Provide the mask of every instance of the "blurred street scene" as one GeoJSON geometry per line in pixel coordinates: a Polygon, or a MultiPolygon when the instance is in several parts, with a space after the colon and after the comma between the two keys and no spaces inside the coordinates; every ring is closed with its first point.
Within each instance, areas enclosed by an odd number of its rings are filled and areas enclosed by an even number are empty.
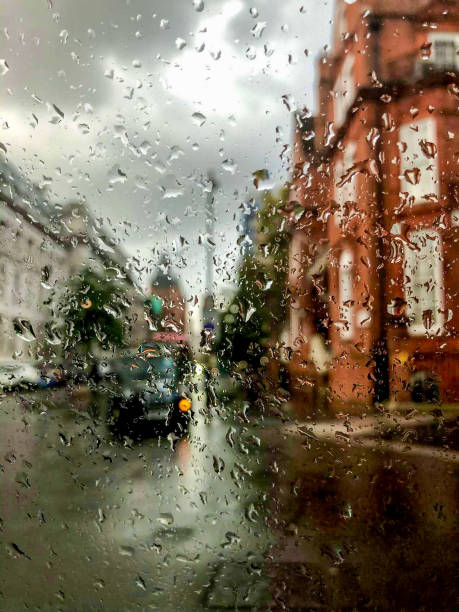
{"type": "Polygon", "coordinates": [[[23,394],[3,400],[1,422],[3,441],[2,535],[4,543],[1,584],[2,607],[8,610],[119,610],[334,609],[453,609],[457,604],[457,519],[459,428],[456,419],[429,415],[384,413],[370,417],[296,424],[271,414],[263,415],[244,399],[219,400],[211,421],[198,395],[198,415],[188,437],[148,437],[138,443],[121,442],[88,413],[88,397],[56,390],[23,394]]]}
{"type": "Polygon", "coordinates": [[[182,6],[136,0],[60,5],[54,0],[29,8],[24,0],[8,1],[1,60],[0,163],[0,526],[1,535],[0,610],[79,612],[238,610],[459,610],[459,246],[459,0],[336,0],[313,8],[289,2],[248,7],[238,0],[195,0],[182,6]]]}

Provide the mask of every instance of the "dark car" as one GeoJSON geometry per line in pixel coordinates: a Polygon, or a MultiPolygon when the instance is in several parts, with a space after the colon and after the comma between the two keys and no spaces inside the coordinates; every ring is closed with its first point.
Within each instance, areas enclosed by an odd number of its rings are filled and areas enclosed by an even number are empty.
{"type": "Polygon", "coordinates": [[[159,431],[172,431],[178,434],[185,434],[193,415],[192,408],[191,394],[188,388],[192,369],[190,357],[183,348],[173,344],[161,343],[143,344],[137,352],[126,353],[113,363],[113,368],[117,378],[114,397],[109,417],[111,425],[119,433],[137,437],[146,436],[159,431]]]}

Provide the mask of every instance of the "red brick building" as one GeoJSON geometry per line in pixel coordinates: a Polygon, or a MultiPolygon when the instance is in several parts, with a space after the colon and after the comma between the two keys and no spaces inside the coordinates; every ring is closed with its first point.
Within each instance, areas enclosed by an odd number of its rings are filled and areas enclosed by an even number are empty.
{"type": "Polygon", "coordinates": [[[156,339],[161,338],[158,334],[162,335],[163,339],[172,338],[186,338],[187,331],[186,320],[186,312],[185,301],[178,281],[170,270],[170,262],[164,257],[159,264],[157,273],[152,279],[150,285],[150,295],[159,302],[158,312],[149,313],[147,308],[147,312],[151,321],[151,326],[150,335],[156,339]]]}
{"type": "Polygon", "coordinates": [[[459,0],[364,0],[357,0],[352,4],[337,0],[334,38],[331,52],[318,61],[318,111],[315,119],[299,116],[295,130],[293,183],[290,207],[292,232],[290,275],[293,297],[290,315],[290,344],[295,351],[290,366],[294,388],[313,389],[328,380],[333,404],[365,404],[388,398],[400,401],[438,396],[443,401],[459,401],[459,0]],[[297,213],[300,206],[306,208],[302,217],[297,213]]]}

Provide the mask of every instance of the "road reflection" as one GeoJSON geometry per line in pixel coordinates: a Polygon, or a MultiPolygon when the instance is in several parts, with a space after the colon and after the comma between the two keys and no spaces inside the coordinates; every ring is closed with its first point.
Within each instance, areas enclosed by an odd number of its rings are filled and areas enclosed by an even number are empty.
{"type": "MultiPolygon", "coordinates": [[[[137,442],[116,438],[85,408],[81,394],[75,410],[72,395],[65,391],[4,397],[0,417],[2,437],[2,482],[1,511],[3,540],[0,609],[13,612],[28,609],[78,611],[241,609],[424,609],[447,610],[458,608],[457,568],[459,465],[456,451],[421,443],[456,435],[450,421],[447,435],[433,436],[423,415],[405,431],[421,431],[417,437],[400,429],[397,440],[387,434],[387,426],[378,427],[375,416],[357,423],[324,422],[295,425],[272,415],[262,419],[257,409],[241,399],[218,403],[211,417],[197,399],[196,422],[185,438],[155,437],[137,442]]],[[[397,427],[407,424],[398,418],[397,427]]]]}
{"type": "Polygon", "coordinates": [[[191,456],[191,448],[189,440],[186,438],[182,438],[184,439],[179,440],[175,448],[175,463],[179,468],[183,474],[187,474],[189,469],[190,462],[191,456]]]}
{"type": "Polygon", "coordinates": [[[311,608],[336,609],[376,609],[381,610],[410,609],[455,610],[458,604],[457,561],[459,528],[458,515],[459,475],[457,454],[453,451],[427,446],[386,442],[381,437],[367,438],[368,423],[359,425],[366,436],[347,436],[342,425],[336,429],[341,435],[315,437],[323,427],[310,428],[304,436],[291,428],[285,438],[272,430],[268,436],[271,450],[272,494],[272,514],[269,520],[279,539],[271,552],[272,609],[301,609],[306,600],[311,608]]]}
{"type": "MultiPolygon", "coordinates": [[[[203,406],[197,405],[197,419],[188,436],[178,439],[173,436],[152,438],[137,442],[117,438],[82,408],[80,395],[76,411],[65,393],[51,406],[46,398],[9,396],[3,402],[0,423],[4,445],[1,511],[4,538],[8,543],[2,564],[7,570],[0,575],[2,609],[14,611],[36,606],[43,610],[83,611],[98,609],[112,611],[147,609],[170,610],[197,610],[205,607],[233,605],[240,585],[247,589],[259,579],[247,573],[251,562],[260,567],[271,540],[261,512],[245,517],[250,509],[258,507],[264,491],[262,451],[250,453],[240,450],[252,434],[248,428],[239,429],[232,410],[222,409],[223,416],[207,419],[202,416],[203,406]],[[226,437],[232,427],[236,440],[234,445],[227,444],[226,437]]],[[[259,602],[267,597],[264,593],[252,591],[248,601],[259,602]]]]}

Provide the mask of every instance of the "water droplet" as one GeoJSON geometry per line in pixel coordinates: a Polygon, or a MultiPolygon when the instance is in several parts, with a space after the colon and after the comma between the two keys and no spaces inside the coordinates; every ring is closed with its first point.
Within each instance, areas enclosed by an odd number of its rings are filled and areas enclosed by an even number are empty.
{"type": "Polygon", "coordinates": [[[7,61],[4,59],[0,59],[0,76],[4,76],[9,70],[9,67],[7,61]]]}
{"type": "Polygon", "coordinates": [[[229,445],[233,448],[235,443],[235,441],[234,437],[236,433],[236,429],[234,427],[230,427],[226,435],[226,440],[229,445]]]}
{"type": "Polygon", "coordinates": [[[143,578],[139,575],[136,579],[136,585],[143,590],[146,591],[146,584],[143,578]]]}
{"type": "Polygon", "coordinates": [[[151,148],[151,145],[149,141],[144,141],[138,146],[139,150],[143,155],[147,155],[151,148]]]}
{"type": "Polygon", "coordinates": [[[54,346],[60,345],[62,342],[61,338],[59,334],[59,331],[53,328],[53,323],[48,321],[45,325],[45,340],[49,345],[54,346]]]}
{"type": "Polygon", "coordinates": [[[193,0],[192,5],[193,3],[193,8],[198,12],[202,12],[204,8],[204,1],[202,0],[193,0]]]}
{"type": "Polygon", "coordinates": [[[194,124],[199,126],[200,128],[205,123],[207,119],[206,116],[199,112],[195,112],[192,116],[193,122],[194,124]]]}
{"type": "Polygon", "coordinates": [[[264,22],[258,22],[251,30],[252,35],[256,38],[261,38],[262,35],[268,23],[264,22]]]}
{"type": "Polygon", "coordinates": [[[122,184],[126,182],[127,178],[127,176],[119,167],[115,165],[111,170],[109,174],[109,185],[112,186],[118,183],[122,184]]]}
{"type": "Polygon", "coordinates": [[[296,104],[294,99],[292,95],[290,94],[283,94],[281,98],[284,104],[289,112],[296,110],[296,104]]]}
{"type": "Polygon", "coordinates": [[[62,44],[67,44],[69,34],[68,30],[64,29],[60,32],[59,37],[60,39],[62,44]]]}
{"type": "Polygon", "coordinates": [[[447,89],[449,93],[458,99],[459,99],[459,87],[457,84],[453,83],[449,85],[448,85],[447,89]]]}
{"type": "Polygon", "coordinates": [[[222,168],[226,171],[233,175],[236,173],[238,167],[236,162],[234,160],[230,159],[225,159],[222,163],[222,168]]]}
{"type": "Polygon", "coordinates": [[[172,514],[170,513],[161,513],[157,519],[157,521],[163,525],[168,526],[172,525],[174,522],[174,518],[172,514]]]}
{"type": "Polygon", "coordinates": [[[224,470],[225,464],[222,458],[214,455],[213,458],[213,465],[214,471],[218,474],[219,474],[224,470]]]}
{"type": "Polygon", "coordinates": [[[184,190],[182,184],[178,182],[177,178],[172,174],[168,174],[170,175],[166,175],[159,186],[160,191],[161,189],[163,199],[176,198],[184,194],[184,190]]]}
{"type": "Polygon", "coordinates": [[[235,533],[231,532],[226,532],[225,536],[226,540],[221,546],[223,547],[221,548],[226,548],[235,545],[239,544],[241,540],[240,539],[235,533]]]}
{"type": "Polygon", "coordinates": [[[32,342],[36,340],[36,336],[32,326],[28,320],[24,319],[15,319],[13,322],[13,326],[14,330],[18,337],[27,342],[32,342]]]}
{"type": "Polygon", "coordinates": [[[251,522],[256,522],[258,518],[258,513],[253,504],[252,502],[247,509],[245,514],[246,514],[247,519],[251,522]]]}

